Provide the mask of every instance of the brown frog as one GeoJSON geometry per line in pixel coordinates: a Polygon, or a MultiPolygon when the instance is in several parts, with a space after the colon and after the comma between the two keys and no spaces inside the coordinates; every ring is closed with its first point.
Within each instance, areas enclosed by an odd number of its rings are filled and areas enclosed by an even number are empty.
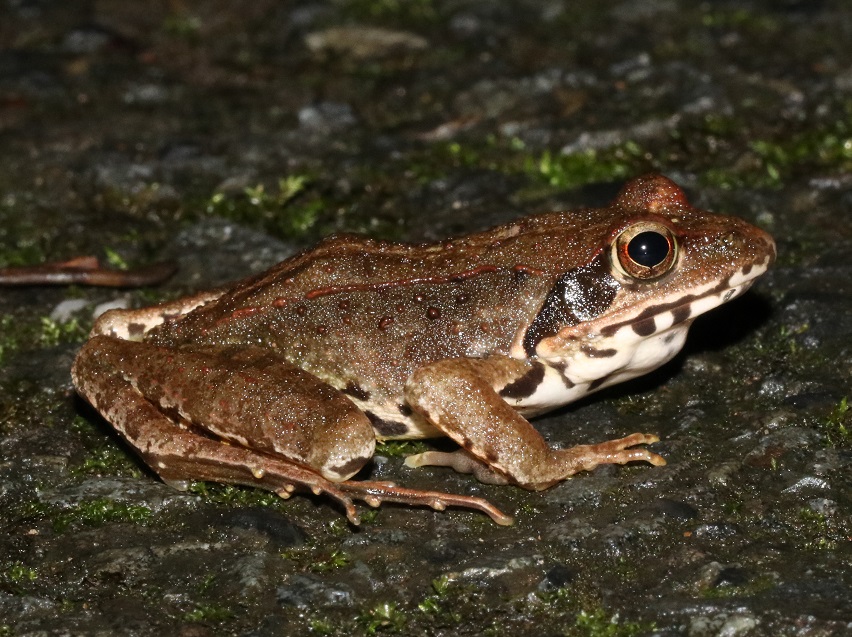
{"type": "Polygon", "coordinates": [[[552,449],[526,419],[661,366],[679,351],[694,317],[741,294],[770,266],[776,253],[772,237],[743,221],[694,209],[674,182],[652,174],[629,182],[610,207],[531,216],[487,231],[433,244],[388,243],[352,236],[334,236],[264,272],[228,288],[140,310],[109,312],[102,316],[73,364],[75,388],[110,422],[163,480],[182,489],[195,479],[258,486],[287,497],[297,488],[325,493],[342,503],[351,522],[359,522],[353,498],[376,506],[384,500],[427,505],[439,510],[451,505],[480,509],[502,525],[513,520],[481,498],[409,489],[389,483],[350,480],[373,456],[377,440],[450,436],[461,448],[452,453],[431,451],[406,458],[409,466],[440,465],[475,474],[480,480],[540,490],[601,464],[640,461],[663,466],[664,459],[642,446],[659,440],[655,435],[635,433],[620,439],[563,449],[552,449]]]}

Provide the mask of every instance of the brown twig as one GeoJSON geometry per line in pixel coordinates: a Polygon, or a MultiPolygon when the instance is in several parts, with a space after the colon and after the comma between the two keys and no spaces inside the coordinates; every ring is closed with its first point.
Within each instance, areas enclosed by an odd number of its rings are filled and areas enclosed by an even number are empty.
{"type": "Polygon", "coordinates": [[[59,285],[80,284],[84,285],[121,288],[126,287],[139,287],[153,285],[161,282],[173,275],[177,268],[176,264],[172,261],[156,263],[148,266],[127,270],[115,270],[102,267],[96,257],[91,256],[73,258],[69,261],[49,263],[35,266],[23,266],[0,268],[0,285],[8,286],[59,285]]]}

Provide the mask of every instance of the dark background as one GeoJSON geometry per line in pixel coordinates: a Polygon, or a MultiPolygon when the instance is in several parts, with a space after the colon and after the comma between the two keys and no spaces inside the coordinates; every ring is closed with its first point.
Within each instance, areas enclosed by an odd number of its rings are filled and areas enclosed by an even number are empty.
{"type": "Polygon", "coordinates": [[[181,271],[163,287],[127,292],[97,289],[8,289],[0,292],[0,635],[342,635],[384,633],[446,635],[794,635],[811,637],[850,634],[850,418],[843,399],[852,396],[852,4],[836,1],[695,2],[678,0],[543,2],[388,0],[193,2],[1,0],[0,19],[0,267],[95,254],[120,267],[176,257],[181,271]],[[383,238],[425,240],[478,229],[530,212],[606,203],[626,179],[651,170],[664,172],[685,187],[695,205],[743,217],[773,233],[780,247],[778,264],[748,295],[696,322],[686,353],[654,375],[538,420],[541,431],[557,446],[599,441],[639,430],[658,432],[668,467],[604,467],[541,493],[485,486],[443,470],[407,471],[398,455],[411,447],[380,447],[372,476],[413,486],[484,495],[518,518],[515,527],[499,528],[482,515],[384,506],[355,530],[328,501],[202,484],[182,494],[160,483],[132,457],[103,421],[74,396],[67,370],[101,304],[143,305],[244,276],[333,231],[357,231],[383,238]]]}

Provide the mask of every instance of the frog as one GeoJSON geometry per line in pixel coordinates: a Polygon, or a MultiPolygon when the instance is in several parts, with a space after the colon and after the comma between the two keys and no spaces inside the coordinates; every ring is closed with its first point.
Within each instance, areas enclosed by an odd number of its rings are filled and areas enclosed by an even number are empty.
{"type": "Polygon", "coordinates": [[[441,510],[454,506],[482,512],[501,525],[513,524],[514,518],[480,496],[405,487],[365,475],[379,443],[445,437],[456,443],[450,450],[431,449],[405,458],[406,467],[448,467],[487,484],[508,484],[538,492],[604,464],[667,463],[648,446],[660,440],[654,433],[631,433],[620,438],[556,448],[529,422],[532,418],[658,368],[681,351],[689,327],[698,316],[741,295],[771,266],[777,252],[771,235],[743,220],[694,208],[679,185],[658,173],[629,180],[609,206],[531,215],[483,231],[431,243],[390,242],[348,234],[333,235],[264,272],[230,286],[145,308],[112,310],[100,316],[73,363],[72,378],[75,388],[165,483],[184,490],[197,480],[261,487],[285,498],[296,492],[310,492],[336,500],[352,524],[360,523],[359,501],[375,507],[386,501],[441,510]]]}

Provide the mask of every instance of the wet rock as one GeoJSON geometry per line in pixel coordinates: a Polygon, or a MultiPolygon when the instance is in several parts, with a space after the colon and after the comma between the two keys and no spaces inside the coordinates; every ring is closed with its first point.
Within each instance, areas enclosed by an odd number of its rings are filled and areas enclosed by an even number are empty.
{"type": "Polygon", "coordinates": [[[738,637],[748,635],[760,624],[759,620],[750,613],[722,613],[707,617],[696,617],[690,619],[688,637],[738,637]]]}
{"type": "Polygon", "coordinates": [[[356,124],[356,117],[351,107],[346,104],[327,102],[316,103],[300,109],[298,116],[299,124],[302,129],[327,135],[350,127],[356,124]]]}
{"type": "Polygon", "coordinates": [[[545,577],[539,585],[539,590],[553,590],[566,587],[573,582],[577,578],[577,574],[570,568],[563,564],[555,564],[546,571],[545,577]]]}
{"type": "Polygon", "coordinates": [[[355,602],[354,592],[347,584],[329,582],[312,575],[291,575],[285,583],[276,589],[278,602],[282,605],[304,608],[352,606],[355,602]]]}
{"type": "Polygon", "coordinates": [[[696,527],[693,534],[696,539],[708,540],[714,542],[724,542],[739,535],[741,531],[736,525],[722,522],[703,524],[696,527]]]}
{"type": "Polygon", "coordinates": [[[211,218],[188,227],[177,235],[170,250],[175,256],[179,264],[178,278],[187,285],[199,288],[220,285],[261,271],[283,260],[295,251],[295,247],[274,239],[263,233],[223,219],[211,218]],[[216,259],[205,258],[212,252],[216,252],[216,259]]]}
{"type": "Polygon", "coordinates": [[[226,510],[221,512],[221,523],[228,527],[253,531],[260,533],[267,537],[278,547],[302,546],[307,538],[303,530],[277,512],[264,509],[238,509],[230,511],[226,510]]]}
{"type": "Polygon", "coordinates": [[[124,478],[92,477],[79,484],[45,491],[40,496],[41,501],[64,507],[71,507],[84,502],[96,500],[106,500],[144,506],[153,512],[157,512],[174,507],[184,506],[189,502],[197,501],[197,496],[178,491],[152,479],[131,477],[124,478]]]}
{"type": "Polygon", "coordinates": [[[347,56],[356,60],[365,60],[382,57],[403,52],[416,52],[428,48],[428,42],[425,38],[410,32],[365,26],[353,25],[336,27],[310,33],[305,36],[305,44],[313,53],[330,53],[347,56]]]}
{"type": "Polygon", "coordinates": [[[698,510],[694,507],[687,503],[666,498],[662,498],[656,503],[655,510],[664,516],[679,520],[689,520],[698,517],[698,510]]]}

